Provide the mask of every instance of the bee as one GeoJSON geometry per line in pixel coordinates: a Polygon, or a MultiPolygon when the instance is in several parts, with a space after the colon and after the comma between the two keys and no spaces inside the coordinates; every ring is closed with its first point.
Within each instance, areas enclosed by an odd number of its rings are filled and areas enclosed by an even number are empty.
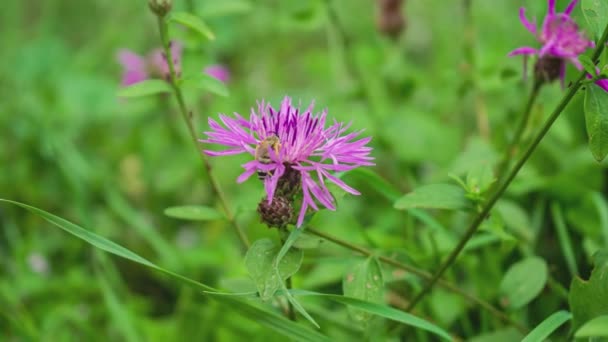
{"type": "MultiPolygon", "coordinates": [[[[263,164],[271,164],[270,150],[274,150],[275,154],[278,155],[281,144],[278,136],[274,134],[271,134],[259,143],[256,147],[254,154],[254,159],[263,164]]],[[[257,172],[259,180],[264,180],[268,174],[268,171],[258,170],[257,172]]]]}

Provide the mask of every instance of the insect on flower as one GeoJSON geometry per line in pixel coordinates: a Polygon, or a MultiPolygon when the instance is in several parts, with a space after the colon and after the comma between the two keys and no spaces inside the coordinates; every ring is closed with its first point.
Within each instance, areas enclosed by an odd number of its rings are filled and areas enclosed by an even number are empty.
{"type": "Polygon", "coordinates": [[[359,195],[358,191],[349,186],[332,173],[351,170],[360,166],[374,165],[370,153],[372,149],[366,144],[372,139],[368,137],[356,140],[361,132],[345,133],[350,125],[335,121],[326,127],[326,110],[319,114],[313,114],[313,103],[303,111],[298,107],[292,105],[290,98],[286,97],[278,110],[263,102],[258,103],[257,111],[253,110],[248,120],[237,114],[233,117],[220,115],[221,124],[213,119],[208,119],[211,131],[205,132],[207,139],[199,141],[205,143],[222,145],[229,148],[222,151],[205,150],[204,153],[213,156],[221,156],[248,153],[254,158],[242,166],[246,170],[236,179],[240,183],[246,180],[255,173],[263,180],[268,205],[272,205],[276,195],[281,201],[288,200],[289,204],[295,203],[295,197],[301,197],[301,205],[296,225],[301,226],[308,209],[319,210],[319,204],[330,210],[336,210],[335,201],[326,185],[330,181],[348,193],[359,195]]]}
{"type": "MultiPolygon", "coordinates": [[[[266,165],[270,164],[272,161],[270,154],[272,150],[277,157],[279,154],[280,142],[279,137],[274,134],[270,134],[270,135],[261,141],[256,147],[254,155],[255,159],[261,163],[266,165]]],[[[261,170],[257,170],[258,178],[262,180],[265,179],[268,174],[268,172],[261,170]]]]}

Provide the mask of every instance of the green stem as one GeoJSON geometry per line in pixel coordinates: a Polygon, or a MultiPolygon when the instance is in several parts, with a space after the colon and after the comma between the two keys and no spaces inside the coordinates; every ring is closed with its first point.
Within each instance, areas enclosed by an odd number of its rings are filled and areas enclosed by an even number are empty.
{"type": "MultiPolygon", "coordinates": [[[[474,219],[457,245],[429,282],[417,296],[411,302],[407,310],[410,311],[427,295],[443,274],[455,261],[460,254],[471,237],[472,237],[495,204],[501,197],[526,162],[568,104],[582,85],[582,81],[586,78],[586,72],[583,71],[545,123],[530,145],[519,159],[504,181],[486,203],[480,212],[474,219]]],[[[598,59],[608,38],[608,25],[607,25],[601,38],[597,45],[592,58],[594,62],[598,59]]]]}
{"type": "MultiPolygon", "coordinates": [[[[297,321],[296,320],[295,310],[291,301],[287,299],[287,303],[286,314],[289,319],[293,321],[297,321]]],[[[288,234],[287,230],[278,230],[280,236],[281,244],[282,245],[286,244],[288,234]]],[[[293,278],[289,277],[285,280],[286,289],[291,290],[292,288],[292,279],[293,278]]]]}
{"type": "MultiPolygon", "coordinates": [[[[478,305],[497,318],[514,326],[523,333],[527,333],[527,329],[522,325],[491,305],[491,304],[464,291],[458,287],[446,281],[439,279],[438,284],[439,286],[449,291],[461,296],[467,300],[478,305]]],[[[367,249],[348,242],[336,237],[317,230],[311,227],[307,227],[306,231],[317,236],[365,256],[373,256],[377,254],[367,249]]],[[[378,260],[393,267],[404,270],[428,281],[433,278],[433,275],[417,268],[400,262],[394,259],[382,256],[377,256],[378,260]]]]}
{"type": "Polygon", "coordinates": [[[500,184],[505,173],[508,169],[508,167],[512,158],[516,152],[516,147],[520,144],[523,133],[527,127],[532,110],[542,87],[543,83],[536,80],[527,101],[523,114],[520,118],[519,123],[514,135],[509,144],[503,156],[496,169],[497,171],[496,184],[500,184]]]}
{"type": "Polygon", "coordinates": [[[180,86],[178,84],[178,78],[176,74],[173,58],[170,47],[170,42],[168,36],[168,28],[166,22],[163,17],[157,15],[157,20],[160,33],[160,36],[170,73],[169,78],[169,82],[173,90],[179,106],[182,117],[187,126],[193,143],[206,169],[212,189],[215,194],[219,199],[228,220],[235,228],[240,239],[243,245],[248,248],[250,243],[243,229],[237,221],[230,207],[217,179],[212,172],[212,167],[204,154],[200,152],[197,137],[192,120],[191,113],[187,108],[184,99],[180,86]]]}

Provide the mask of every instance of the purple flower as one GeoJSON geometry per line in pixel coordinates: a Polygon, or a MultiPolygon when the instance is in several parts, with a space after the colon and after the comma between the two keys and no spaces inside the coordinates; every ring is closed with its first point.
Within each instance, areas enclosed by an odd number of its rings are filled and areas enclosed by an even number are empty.
{"type": "Polygon", "coordinates": [[[227,68],[222,65],[218,64],[214,64],[209,66],[205,68],[203,72],[208,75],[215,78],[224,83],[225,83],[229,82],[230,78],[230,72],[227,68]]]}
{"type": "MultiPolygon", "coordinates": [[[[608,79],[601,78],[601,79],[596,80],[594,83],[603,89],[608,92],[608,79]]],[[[598,75],[602,72],[601,71],[599,67],[596,67],[596,75],[598,75]]],[[[586,75],[588,79],[592,79],[594,77],[590,74],[588,74],[586,75]]]]}
{"type": "Polygon", "coordinates": [[[525,28],[537,37],[538,40],[542,45],[540,49],[536,49],[532,47],[521,47],[516,49],[509,53],[509,56],[522,55],[526,57],[530,55],[537,55],[540,59],[546,57],[560,60],[559,69],[559,77],[563,83],[565,75],[565,63],[562,61],[571,61],[579,70],[583,68],[578,60],[578,56],[584,52],[587,48],[594,47],[594,43],[586,38],[570,15],[579,0],[572,0],[563,13],[556,13],[555,6],[556,0],[548,0],[548,12],[539,31],[536,25],[527,20],[524,8],[520,8],[520,19],[525,28]]]}
{"type": "MultiPolygon", "coordinates": [[[[121,85],[128,86],[146,80],[153,77],[159,78],[168,79],[169,75],[169,67],[163,52],[160,48],[154,50],[145,57],[141,56],[134,52],[127,49],[120,49],[116,57],[123,68],[121,85]]],[[[181,71],[181,67],[182,45],[178,42],[172,42],[170,47],[174,63],[176,75],[180,75],[181,71]]]]}
{"type": "Polygon", "coordinates": [[[299,107],[292,106],[290,97],[286,97],[277,111],[267,103],[258,103],[257,113],[253,108],[248,121],[235,112],[234,118],[224,115],[220,115],[221,124],[210,118],[209,123],[211,131],[205,133],[209,139],[199,141],[206,143],[223,145],[229,148],[222,151],[205,150],[206,155],[219,156],[248,153],[255,159],[243,165],[245,170],[236,180],[241,183],[257,172],[263,179],[268,201],[271,204],[281,178],[298,179],[298,189],[301,189],[302,203],[297,222],[298,228],[302,223],[308,208],[318,210],[318,203],[331,210],[336,210],[334,199],[326,185],[328,180],[347,192],[358,196],[358,192],[333,175],[334,172],[347,171],[360,166],[374,165],[370,155],[371,147],[366,146],[371,137],[355,140],[361,132],[345,133],[349,126],[335,121],[326,128],[326,110],[319,114],[312,114],[314,103],[301,113],[299,107]],[[279,143],[268,149],[266,160],[256,157],[261,146],[270,139],[277,139],[279,143]]]}

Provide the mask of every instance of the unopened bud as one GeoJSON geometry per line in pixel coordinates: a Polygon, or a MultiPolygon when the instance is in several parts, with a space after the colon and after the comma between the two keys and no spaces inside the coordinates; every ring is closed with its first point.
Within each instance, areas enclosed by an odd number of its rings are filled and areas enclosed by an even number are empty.
{"type": "Polygon", "coordinates": [[[294,217],[294,210],[291,201],[281,196],[277,196],[275,195],[271,204],[268,202],[268,198],[264,197],[258,206],[258,213],[260,214],[262,222],[268,225],[269,228],[275,227],[280,229],[286,227],[290,223],[291,223],[294,217]]]}
{"type": "Polygon", "coordinates": [[[548,56],[544,56],[538,59],[534,67],[534,76],[536,82],[545,83],[549,83],[559,79],[565,67],[565,63],[563,59],[555,57],[548,56]]]}
{"type": "Polygon", "coordinates": [[[397,38],[405,27],[405,20],[403,16],[401,8],[403,3],[402,0],[378,0],[377,4],[378,6],[378,12],[376,20],[377,27],[380,32],[392,38],[397,38]]]}
{"type": "Polygon", "coordinates": [[[173,0],[148,0],[148,4],[150,9],[157,15],[161,17],[163,17],[168,13],[169,13],[172,7],[172,4],[173,0]]]}

